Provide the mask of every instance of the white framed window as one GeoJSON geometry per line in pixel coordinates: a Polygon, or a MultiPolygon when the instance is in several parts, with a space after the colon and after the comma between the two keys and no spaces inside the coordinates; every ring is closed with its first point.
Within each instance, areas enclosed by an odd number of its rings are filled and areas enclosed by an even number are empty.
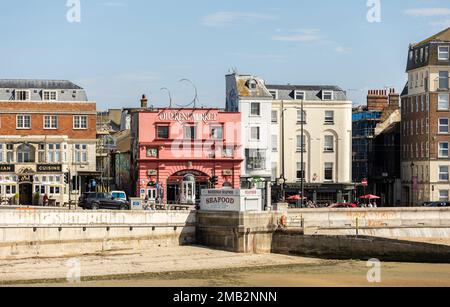
{"type": "Polygon", "coordinates": [[[189,140],[195,140],[197,137],[197,127],[194,125],[186,125],[183,127],[184,133],[184,139],[189,140]]]}
{"type": "Polygon", "coordinates": [[[46,145],[44,144],[38,144],[38,163],[45,163],[46,161],[46,145]]]}
{"type": "Polygon", "coordinates": [[[449,60],[449,46],[439,46],[438,49],[438,59],[441,60],[449,60]]]}
{"type": "Polygon", "coordinates": [[[85,144],[75,144],[74,147],[75,148],[74,153],[75,163],[86,163],[88,162],[87,155],[87,150],[88,146],[85,144]]]}
{"type": "Polygon", "coordinates": [[[30,99],[30,91],[28,90],[15,90],[15,100],[20,101],[29,101],[30,99]]]}
{"type": "Polygon", "coordinates": [[[47,151],[48,156],[48,160],[47,158],[48,163],[61,163],[62,161],[61,156],[61,144],[48,144],[47,146],[48,152],[47,151]]]}
{"type": "Polygon", "coordinates": [[[252,79],[248,81],[248,85],[249,89],[253,89],[252,90],[256,89],[258,84],[256,80],[252,79]]]}
{"type": "Polygon", "coordinates": [[[269,90],[269,92],[272,96],[274,100],[277,100],[278,98],[278,91],[276,90],[269,90]]]}
{"type": "Polygon", "coordinates": [[[334,152],[334,136],[330,135],[326,135],[324,138],[324,151],[327,152],[334,152]]]}
{"type": "Polygon", "coordinates": [[[251,108],[250,112],[251,116],[260,116],[261,114],[261,104],[256,102],[252,102],[250,108],[251,108]]]}
{"type": "Polygon", "coordinates": [[[278,123],[278,111],[274,110],[271,113],[271,122],[275,124],[278,123]]]}
{"type": "Polygon", "coordinates": [[[31,116],[29,115],[17,115],[16,118],[16,128],[19,129],[31,129],[31,116]]]}
{"type": "Polygon", "coordinates": [[[439,158],[448,158],[449,156],[449,142],[440,142],[439,145],[439,158]]]}
{"type": "Polygon", "coordinates": [[[448,202],[449,200],[449,190],[440,190],[439,193],[439,201],[444,202],[448,202]]]}
{"type": "Polygon", "coordinates": [[[234,156],[234,148],[232,147],[224,147],[222,153],[224,158],[233,158],[234,156]]]}
{"type": "Polygon", "coordinates": [[[250,140],[255,141],[259,141],[260,139],[260,127],[251,127],[250,136],[250,140]]]}
{"type": "Polygon", "coordinates": [[[304,136],[298,135],[296,138],[296,151],[299,152],[306,152],[306,137],[304,136]]]}
{"type": "Polygon", "coordinates": [[[55,115],[45,115],[44,118],[44,129],[58,129],[58,117],[55,115]]]}
{"type": "Polygon", "coordinates": [[[77,115],[73,117],[73,128],[76,129],[87,129],[88,127],[88,117],[85,115],[77,115]]]}
{"type": "Polygon", "coordinates": [[[295,100],[304,100],[305,98],[305,92],[303,91],[295,90],[294,92],[294,96],[295,100]]]}
{"type": "Polygon", "coordinates": [[[35,185],[35,193],[37,193],[41,195],[45,195],[46,193],[46,186],[44,185],[35,185]]]}
{"type": "Polygon", "coordinates": [[[323,91],[322,94],[322,100],[333,100],[334,92],[332,91],[323,91]]]}
{"type": "Polygon", "coordinates": [[[266,165],[266,152],[265,150],[255,149],[247,149],[245,150],[246,162],[246,166],[247,170],[261,170],[265,169],[266,165]]]}
{"type": "Polygon", "coordinates": [[[301,123],[306,124],[307,122],[307,115],[306,111],[297,110],[297,123],[301,123]]]}
{"type": "Polygon", "coordinates": [[[439,166],[439,181],[449,181],[449,166],[439,166]]]}
{"type": "Polygon", "coordinates": [[[306,179],[306,164],[305,162],[301,163],[302,162],[297,162],[296,176],[297,181],[305,181],[306,179]]]}
{"type": "Polygon", "coordinates": [[[325,124],[330,125],[330,124],[334,124],[334,111],[325,111],[325,124]]]}
{"type": "Polygon", "coordinates": [[[447,71],[439,71],[439,89],[449,89],[449,72],[447,71]]]}
{"type": "Polygon", "coordinates": [[[60,195],[61,189],[60,191],[60,187],[54,186],[50,186],[49,189],[49,194],[52,195],[60,195]]]}
{"type": "Polygon", "coordinates": [[[445,111],[449,110],[449,94],[439,94],[438,97],[438,110],[445,110],[445,111]]]}
{"type": "Polygon", "coordinates": [[[271,136],[272,146],[272,152],[278,152],[278,137],[277,135],[273,135],[271,136]]]}
{"type": "Polygon", "coordinates": [[[57,99],[57,91],[54,91],[44,90],[42,94],[42,99],[45,101],[56,101],[57,99]]]}
{"type": "Polygon", "coordinates": [[[449,132],[449,118],[439,118],[439,123],[438,130],[440,134],[448,134],[449,132]]]}
{"type": "Polygon", "coordinates": [[[334,175],[334,164],[332,163],[325,163],[324,168],[324,180],[329,182],[332,181],[333,181],[334,175]]]}
{"type": "Polygon", "coordinates": [[[216,126],[212,126],[211,129],[211,138],[214,140],[223,140],[223,127],[218,125],[216,126]]]}

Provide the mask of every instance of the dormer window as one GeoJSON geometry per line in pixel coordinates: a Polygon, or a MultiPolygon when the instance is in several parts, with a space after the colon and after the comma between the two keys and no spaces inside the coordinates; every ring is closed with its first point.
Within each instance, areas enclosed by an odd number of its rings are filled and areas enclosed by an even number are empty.
{"type": "Polygon", "coordinates": [[[57,99],[57,91],[50,91],[47,90],[43,91],[42,97],[44,101],[56,101],[57,99]]]}
{"type": "Polygon", "coordinates": [[[438,59],[441,61],[445,61],[449,60],[449,46],[439,46],[438,49],[438,59]]]}
{"type": "Polygon", "coordinates": [[[333,95],[334,97],[333,91],[323,91],[322,94],[322,100],[333,100],[333,95]]]}
{"type": "Polygon", "coordinates": [[[413,53],[412,49],[409,53],[409,60],[412,61],[413,59],[413,53]]]}
{"type": "Polygon", "coordinates": [[[295,100],[304,100],[305,98],[305,93],[304,91],[300,91],[296,90],[294,93],[295,100]]]}
{"type": "Polygon", "coordinates": [[[269,92],[275,100],[278,99],[278,91],[276,90],[269,90],[269,92]]]}
{"type": "Polygon", "coordinates": [[[30,91],[28,90],[16,90],[15,93],[15,100],[22,101],[26,101],[30,100],[30,91]]]}
{"type": "Polygon", "coordinates": [[[257,88],[257,84],[258,84],[256,80],[252,79],[248,81],[248,88],[252,90],[255,90],[257,88]]]}

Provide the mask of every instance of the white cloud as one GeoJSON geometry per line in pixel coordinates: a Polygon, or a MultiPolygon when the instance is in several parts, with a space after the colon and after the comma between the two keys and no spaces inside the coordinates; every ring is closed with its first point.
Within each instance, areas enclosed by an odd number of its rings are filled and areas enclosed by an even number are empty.
{"type": "Polygon", "coordinates": [[[320,30],[318,29],[301,29],[297,30],[291,30],[288,32],[298,32],[294,34],[281,35],[277,35],[272,37],[272,40],[276,41],[289,42],[299,42],[306,43],[319,42],[324,41],[322,36],[320,34],[320,30]]]}
{"type": "Polygon", "coordinates": [[[350,48],[345,47],[341,46],[339,46],[335,48],[335,50],[337,53],[346,54],[351,53],[352,49],[350,48]]]}
{"type": "Polygon", "coordinates": [[[203,26],[212,27],[224,27],[236,25],[241,23],[245,23],[261,21],[268,20],[275,20],[276,18],[275,16],[264,14],[244,12],[238,12],[224,11],[222,12],[218,12],[207,16],[203,18],[202,22],[201,22],[203,26]]]}
{"type": "Polygon", "coordinates": [[[450,8],[420,8],[416,9],[409,9],[405,11],[405,14],[409,16],[416,17],[424,17],[445,16],[450,16],[450,8]]]}

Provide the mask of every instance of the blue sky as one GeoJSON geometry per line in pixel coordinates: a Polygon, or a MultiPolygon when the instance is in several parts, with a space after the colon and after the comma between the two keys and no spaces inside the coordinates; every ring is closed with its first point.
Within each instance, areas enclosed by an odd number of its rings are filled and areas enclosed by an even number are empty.
{"type": "Polygon", "coordinates": [[[349,97],[356,103],[364,102],[367,89],[395,86],[400,92],[406,80],[405,67],[408,44],[422,39],[450,26],[450,4],[448,0],[381,0],[382,14],[380,23],[369,23],[366,17],[369,9],[366,4],[367,0],[245,0],[168,0],[164,1],[144,0],[81,0],[81,23],[67,22],[67,0],[17,0],[0,2],[0,25],[3,30],[0,47],[0,78],[70,79],[87,89],[89,99],[97,101],[99,109],[137,106],[141,93],[146,93],[154,106],[167,106],[167,94],[160,91],[162,87],[170,88],[175,103],[184,104],[192,100],[192,89],[187,82],[179,82],[183,77],[192,80],[198,88],[200,105],[223,107],[225,98],[225,75],[234,67],[238,72],[258,75],[270,83],[287,84],[333,84],[348,90],[349,97]]]}

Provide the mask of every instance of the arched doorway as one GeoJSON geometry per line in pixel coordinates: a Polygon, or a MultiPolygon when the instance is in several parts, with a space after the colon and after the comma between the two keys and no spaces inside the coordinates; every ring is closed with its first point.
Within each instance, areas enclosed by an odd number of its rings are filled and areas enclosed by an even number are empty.
{"type": "Polygon", "coordinates": [[[28,206],[33,204],[33,189],[34,173],[32,170],[28,169],[23,169],[18,172],[19,195],[19,204],[22,205],[26,205],[28,206]]]}
{"type": "Polygon", "coordinates": [[[209,186],[210,177],[206,174],[202,172],[193,170],[184,170],[176,173],[169,177],[167,184],[167,204],[188,204],[192,205],[197,203],[200,201],[201,189],[207,189],[209,186]]]}

